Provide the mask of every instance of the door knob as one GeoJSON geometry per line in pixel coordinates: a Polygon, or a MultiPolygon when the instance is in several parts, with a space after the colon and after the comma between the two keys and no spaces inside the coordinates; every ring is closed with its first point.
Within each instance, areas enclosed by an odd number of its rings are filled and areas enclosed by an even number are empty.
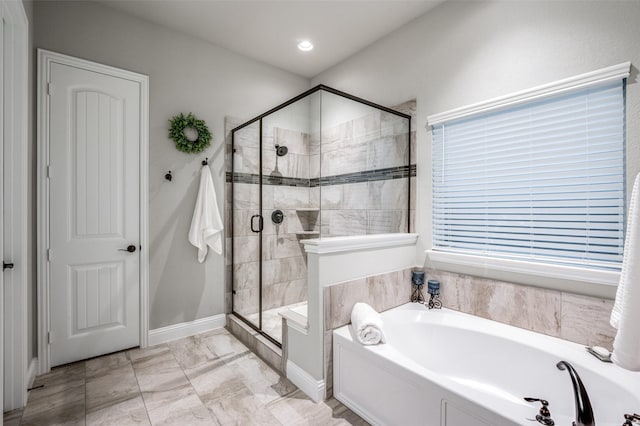
{"type": "Polygon", "coordinates": [[[126,252],[132,253],[136,251],[136,246],[134,245],[130,245],[125,249],[119,249],[119,251],[128,251],[126,252]]]}
{"type": "Polygon", "coordinates": [[[3,272],[6,269],[13,269],[14,267],[14,263],[7,263],[3,261],[3,272]]]}

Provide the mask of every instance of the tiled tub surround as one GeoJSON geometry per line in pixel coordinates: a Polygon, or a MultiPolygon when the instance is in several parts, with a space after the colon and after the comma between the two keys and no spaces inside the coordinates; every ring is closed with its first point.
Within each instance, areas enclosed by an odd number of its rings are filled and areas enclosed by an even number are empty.
{"type": "MultiPolygon", "coordinates": [[[[427,270],[427,278],[441,281],[441,299],[445,307],[522,328],[586,345],[599,345],[611,349],[616,330],[608,323],[613,304],[611,300],[482,278],[448,272],[427,270]]],[[[325,331],[329,331],[349,323],[352,306],[358,302],[366,302],[379,312],[398,306],[409,301],[411,294],[411,269],[373,276],[331,286],[324,289],[325,331]]]]}
{"type": "Polygon", "coordinates": [[[348,326],[336,330],[333,335],[334,355],[334,396],[356,411],[368,422],[381,425],[427,425],[434,426],[489,425],[533,425],[541,404],[526,404],[523,396],[542,396],[549,401],[555,423],[559,425],[575,424],[577,404],[567,374],[556,370],[555,365],[560,359],[572,364],[582,376],[593,404],[594,423],[600,425],[620,425],[621,414],[640,405],[640,381],[637,374],[614,365],[603,363],[588,353],[582,345],[449,309],[426,310],[422,304],[409,303],[381,313],[388,342],[380,347],[364,347],[354,340],[348,326]]]}
{"type": "Polygon", "coordinates": [[[441,283],[441,298],[445,307],[571,341],[586,345],[599,345],[611,350],[616,331],[608,323],[613,304],[612,300],[580,295],[572,293],[475,277],[448,272],[428,270],[426,276],[430,279],[438,279],[441,283]]]}
{"type": "MultiPolygon", "coordinates": [[[[609,318],[614,301],[570,293],[440,271],[426,270],[427,278],[441,281],[441,298],[444,307],[582,344],[603,346],[611,350],[616,331],[609,325],[609,318]]],[[[354,303],[366,302],[379,312],[407,303],[411,295],[411,268],[401,271],[354,280],[324,288],[325,330],[324,336],[325,348],[325,374],[328,398],[332,395],[332,330],[350,323],[350,316],[354,303]]]]}
{"type": "Polygon", "coordinates": [[[411,296],[411,276],[412,268],[368,277],[333,285],[324,288],[324,373],[327,399],[333,396],[333,349],[332,334],[333,330],[351,322],[351,312],[356,302],[365,302],[372,306],[376,311],[381,312],[399,306],[408,302],[411,296]]]}

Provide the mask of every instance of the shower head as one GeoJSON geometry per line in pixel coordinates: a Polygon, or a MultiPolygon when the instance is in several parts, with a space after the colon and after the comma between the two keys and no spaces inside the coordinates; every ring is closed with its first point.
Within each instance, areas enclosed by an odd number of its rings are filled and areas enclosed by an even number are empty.
{"type": "Polygon", "coordinates": [[[288,153],[288,149],[286,146],[282,146],[277,144],[275,145],[277,157],[278,156],[281,157],[286,155],[288,153]]]}

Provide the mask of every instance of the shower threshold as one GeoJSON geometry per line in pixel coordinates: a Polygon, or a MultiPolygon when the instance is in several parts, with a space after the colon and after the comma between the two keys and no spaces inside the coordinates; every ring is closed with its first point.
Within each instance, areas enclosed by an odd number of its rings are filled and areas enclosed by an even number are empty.
{"type": "MultiPolygon", "coordinates": [[[[307,305],[307,301],[304,301],[271,309],[264,311],[262,316],[263,324],[262,330],[267,334],[278,342],[282,344],[282,318],[279,314],[280,312],[291,309],[299,308],[307,305]]],[[[247,315],[246,319],[255,324],[258,324],[258,313],[247,315]]]]}

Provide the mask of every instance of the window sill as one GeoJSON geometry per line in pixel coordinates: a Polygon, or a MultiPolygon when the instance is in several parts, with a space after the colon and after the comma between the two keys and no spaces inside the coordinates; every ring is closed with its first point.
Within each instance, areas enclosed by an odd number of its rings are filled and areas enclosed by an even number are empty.
{"type": "Polygon", "coordinates": [[[607,298],[615,298],[615,291],[619,280],[620,272],[598,270],[559,265],[553,265],[507,259],[502,259],[480,256],[431,250],[426,250],[427,261],[426,265],[432,268],[459,273],[474,275],[565,291],[607,298]],[[540,277],[549,278],[543,282],[539,281],[540,277]]]}

